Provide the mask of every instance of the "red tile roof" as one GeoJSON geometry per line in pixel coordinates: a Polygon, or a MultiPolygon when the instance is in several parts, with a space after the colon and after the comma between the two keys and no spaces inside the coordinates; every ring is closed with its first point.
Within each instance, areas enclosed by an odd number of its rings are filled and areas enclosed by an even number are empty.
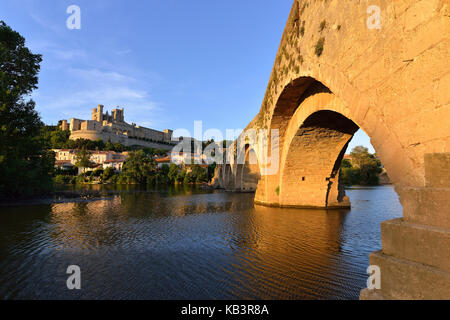
{"type": "Polygon", "coordinates": [[[158,158],[157,157],[156,162],[161,163],[167,163],[171,161],[171,158],[169,157],[165,157],[163,158],[158,158]]]}

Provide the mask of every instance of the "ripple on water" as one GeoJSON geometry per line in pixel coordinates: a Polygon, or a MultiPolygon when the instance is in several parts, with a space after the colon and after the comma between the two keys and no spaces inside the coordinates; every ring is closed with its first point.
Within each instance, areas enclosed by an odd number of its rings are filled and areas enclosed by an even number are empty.
{"type": "Polygon", "coordinates": [[[379,226],[381,221],[401,217],[401,206],[392,187],[378,187],[347,190],[353,206],[351,210],[300,210],[269,208],[253,205],[252,195],[190,190],[127,190],[97,201],[62,203],[47,205],[4,207],[0,219],[0,297],[7,299],[40,298],[72,299],[77,298],[112,299],[357,299],[367,277],[368,254],[381,248],[379,226]],[[66,267],[72,264],[81,266],[83,289],[80,293],[66,290],[66,267]]]}

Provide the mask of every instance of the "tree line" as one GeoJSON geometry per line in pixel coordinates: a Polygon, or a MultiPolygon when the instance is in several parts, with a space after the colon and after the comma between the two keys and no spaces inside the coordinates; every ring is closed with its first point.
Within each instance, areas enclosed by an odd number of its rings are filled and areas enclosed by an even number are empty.
{"type": "Polygon", "coordinates": [[[124,164],[121,172],[115,171],[112,167],[102,168],[98,168],[92,171],[83,170],[82,174],[78,174],[78,167],[83,168],[89,167],[91,163],[90,158],[90,151],[83,149],[76,154],[76,167],[71,170],[58,170],[54,180],[58,184],[80,184],[96,182],[100,183],[119,184],[140,184],[167,185],[181,183],[185,184],[200,183],[206,183],[210,181],[214,175],[215,167],[214,163],[205,168],[197,164],[183,166],[179,166],[173,163],[169,164],[163,164],[160,168],[157,164],[154,153],[148,150],[139,150],[130,152],[124,164]]]}

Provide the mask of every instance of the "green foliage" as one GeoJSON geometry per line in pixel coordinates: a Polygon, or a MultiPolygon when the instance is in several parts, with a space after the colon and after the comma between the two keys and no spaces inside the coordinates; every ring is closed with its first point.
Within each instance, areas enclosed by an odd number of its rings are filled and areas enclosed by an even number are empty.
{"type": "Polygon", "coordinates": [[[6,101],[15,103],[25,95],[29,94],[35,89],[37,89],[38,75],[42,59],[41,55],[32,53],[25,45],[25,40],[20,34],[13,30],[2,21],[0,21],[0,55],[1,59],[0,78],[2,102],[6,101]]]}
{"type": "Polygon", "coordinates": [[[199,165],[196,164],[191,166],[191,172],[188,174],[190,182],[195,182],[200,183],[207,182],[208,180],[208,176],[207,169],[202,167],[199,165]]]}
{"type": "Polygon", "coordinates": [[[342,183],[345,185],[357,185],[361,184],[361,179],[359,170],[356,169],[351,167],[343,167],[340,172],[341,178],[342,183]]]}
{"type": "MultiPolygon", "coordinates": [[[[119,174],[114,174],[108,179],[106,180],[113,184],[118,184],[119,174]]],[[[106,181],[105,179],[104,181],[106,181]]]]}
{"type": "Polygon", "coordinates": [[[351,168],[352,166],[351,162],[349,161],[351,160],[345,159],[342,161],[341,168],[351,168]]]}
{"type": "Polygon", "coordinates": [[[148,184],[159,185],[166,185],[170,183],[169,179],[167,175],[161,172],[157,172],[157,173],[149,177],[148,176],[147,182],[148,184]]]}
{"type": "Polygon", "coordinates": [[[184,182],[186,178],[187,174],[187,170],[185,169],[183,169],[179,175],[178,178],[178,182],[184,182]]]}
{"type": "Polygon", "coordinates": [[[147,154],[142,150],[137,151],[133,152],[131,151],[128,158],[124,165],[123,170],[126,175],[134,182],[143,184],[147,183],[147,179],[156,171],[156,162],[151,155],[147,154]]]}
{"type": "Polygon", "coordinates": [[[85,149],[82,149],[77,152],[75,156],[76,166],[84,168],[85,171],[86,169],[86,168],[90,167],[91,163],[90,159],[91,157],[91,153],[85,149]]]}
{"type": "Polygon", "coordinates": [[[94,177],[98,177],[102,176],[104,172],[102,168],[99,168],[95,169],[92,173],[92,174],[94,177]]]}
{"type": "Polygon", "coordinates": [[[114,169],[111,167],[107,167],[103,172],[102,176],[102,180],[104,181],[108,181],[114,174],[114,169]]]}
{"type": "Polygon", "coordinates": [[[275,189],[277,196],[279,196],[280,188],[281,187],[277,186],[276,191],[275,189]]]}
{"type": "Polygon", "coordinates": [[[60,175],[66,175],[73,176],[78,174],[78,168],[75,166],[74,166],[70,169],[63,169],[56,167],[53,172],[54,177],[55,176],[60,175]]]}
{"type": "Polygon", "coordinates": [[[173,163],[171,163],[170,166],[168,173],[168,178],[171,183],[175,183],[178,182],[180,174],[178,166],[173,163]]]}
{"type": "Polygon", "coordinates": [[[374,155],[369,153],[367,148],[360,146],[356,146],[350,154],[352,157],[352,161],[344,160],[341,165],[341,169],[340,173],[342,181],[345,185],[379,185],[379,175],[382,171],[381,167],[381,163],[374,155]]]}
{"type": "Polygon", "coordinates": [[[208,165],[207,171],[208,175],[208,181],[211,181],[215,174],[216,164],[217,163],[213,163],[213,164],[208,165]]]}
{"type": "Polygon", "coordinates": [[[75,183],[78,184],[84,184],[86,181],[86,176],[83,172],[83,174],[78,175],[75,180],[75,183]]]}
{"type": "Polygon", "coordinates": [[[317,42],[315,46],[315,53],[319,58],[323,52],[324,48],[324,46],[325,38],[321,37],[317,42]]]}
{"type": "Polygon", "coordinates": [[[184,175],[183,184],[187,184],[195,182],[194,181],[191,174],[189,173],[187,173],[184,175]]]}
{"type": "Polygon", "coordinates": [[[183,178],[183,182],[184,184],[197,183],[203,183],[208,182],[208,172],[207,168],[204,168],[199,165],[195,164],[190,166],[190,172],[185,171],[184,169],[181,175],[183,178]]]}
{"type": "Polygon", "coordinates": [[[25,45],[25,39],[18,33],[14,31],[2,21],[0,21],[0,197],[8,197],[25,196],[49,192],[53,186],[52,177],[54,165],[54,154],[46,150],[45,146],[40,138],[40,131],[43,125],[36,110],[34,101],[26,99],[37,86],[41,59],[41,55],[33,54],[25,45]]]}
{"type": "Polygon", "coordinates": [[[116,184],[130,184],[132,181],[131,176],[130,178],[127,174],[123,174],[123,173],[119,175],[118,175],[116,184]]]}
{"type": "Polygon", "coordinates": [[[72,180],[72,177],[67,175],[56,175],[53,180],[57,184],[62,184],[60,185],[66,184],[70,184],[72,180]]]}
{"type": "Polygon", "coordinates": [[[67,142],[69,140],[70,132],[69,130],[63,131],[56,126],[44,126],[41,130],[40,135],[43,143],[47,149],[59,149],[66,148],[67,142]]]}

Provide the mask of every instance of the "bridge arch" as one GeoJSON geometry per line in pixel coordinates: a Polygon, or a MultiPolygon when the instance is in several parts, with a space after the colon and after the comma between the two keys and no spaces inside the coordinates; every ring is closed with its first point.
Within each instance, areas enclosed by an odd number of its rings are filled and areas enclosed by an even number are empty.
{"type": "Polygon", "coordinates": [[[339,177],[340,165],[348,145],[354,134],[359,128],[353,121],[334,111],[322,110],[313,113],[304,118],[304,112],[299,112],[291,121],[287,134],[283,155],[281,159],[279,196],[280,206],[314,207],[325,208],[346,207],[350,206],[349,200],[345,195],[344,189],[339,183],[339,177]]]}
{"type": "Polygon", "coordinates": [[[238,164],[236,166],[236,190],[243,192],[255,192],[257,189],[259,181],[261,178],[261,172],[259,163],[258,159],[258,155],[255,149],[250,144],[246,144],[244,147],[245,156],[244,163],[238,164]]]}
{"type": "Polygon", "coordinates": [[[280,170],[278,175],[265,176],[254,200],[259,204],[281,206],[310,207],[330,208],[335,207],[348,207],[350,203],[338,181],[340,163],[348,145],[356,131],[360,128],[368,134],[375,149],[395,186],[407,185],[416,179],[404,173],[412,166],[410,157],[403,153],[398,141],[386,127],[376,113],[361,113],[359,104],[350,107],[325,85],[313,77],[304,75],[289,81],[281,92],[271,114],[270,129],[279,131],[279,140],[278,144],[280,157],[279,166],[280,170]]]}

